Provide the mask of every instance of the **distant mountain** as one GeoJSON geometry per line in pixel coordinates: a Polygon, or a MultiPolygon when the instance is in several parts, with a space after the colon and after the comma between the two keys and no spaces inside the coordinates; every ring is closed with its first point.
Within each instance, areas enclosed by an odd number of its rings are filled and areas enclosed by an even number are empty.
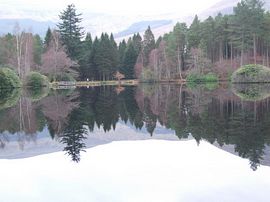
{"type": "Polygon", "coordinates": [[[138,32],[142,32],[146,30],[148,26],[151,26],[151,29],[156,29],[161,27],[164,26],[168,25],[172,23],[172,20],[153,20],[151,21],[144,21],[133,23],[131,26],[124,30],[120,32],[115,34],[115,38],[123,37],[126,36],[131,35],[138,32]]]}
{"type": "MultiPolygon", "coordinates": [[[[142,34],[149,24],[151,27],[153,32],[157,37],[167,32],[171,31],[176,22],[185,22],[190,25],[195,15],[197,14],[202,21],[209,16],[215,16],[220,12],[223,14],[230,14],[233,12],[233,8],[241,0],[222,0],[211,7],[200,13],[194,13],[190,16],[184,16],[179,12],[156,15],[151,15],[125,16],[91,12],[86,8],[81,10],[83,19],[82,26],[84,26],[86,32],[90,32],[94,36],[98,36],[103,32],[114,33],[115,37],[118,41],[124,38],[126,38],[138,32],[142,34]]],[[[14,24],[17,21],[23,29],[27,30],[31,29],[33,32],[44,36],[48,27],[54,27],[58,20],[58,15],[61,10],[56,7],[52,9],[46,8],[43,9],[39,7],[38,3],[36,3],[36,7],[30,8],[26,5],[22,5],[18,6],[14,4],[14,2],[7,0],[2,0],[0,10],[0,35],[13,31],[14,24]]],[[[270,10],[270,0],[265,0],[265,6],[266,10],[270,10]]]]}
{"type": "MultiPolygon", "coordinates": [[[[156,37],[168,32],[172,30],[174,25],[178,22],[184,22],[188,24],[192,23],[193,20],[195,15],[197,14],[200,19],[200,20],[204,20],[210,16],[215,16],[219,13],[221,13],[224,15],[233,13],[233,8],[238,5],[236,4],[241,1],[239,0],[222,0],[200,13],[196,13],[195,12],[193,16],[181,16],[178,14],[172,14],[168,15],[169,17],[170,18],[166,18],[166,16],[163,16],[163,19],[170,19],[172,23],[162,26],[160,26],[157,28],[152,29],[152,30],[156,37]]],[[[264,7],[266,11],[270,11],[270,0],[265,0],[264,3],[264,7]]]]}
{"type": "Polygon", "coordinates": [[[18,22],[20,26],[21,30],[30,31],[43,37],[45,36],[46,31],[48,28],[49,27],[53,28],[55,27],[55,23],[51,21],[38,21],[30,19],[0,19],[0,35],[8,33],[13,33],[16,22],[18,22]]]}
{"type": "Polygon", "coordinates": [[[235,7],[239,1],[240,0],[221,0],[221,1],[209,8],[199,15],[201,19],[202,18],[206,18],[210,16],[214,16],[218,14],[218,13],[227,14],[232,14],[233,12],[233,7],[235,7]]]}
{"type": "MultiPolygon", "coordinates": [[[[238,5],[236,4],[241,1],[239,0],[221,0],[221,1],[217,3],[211,7],[200,14],[199,15],[202,19],[206,18],[210,16],[214,16],[218,14],[218,13],[222,13],[223,15],[228,14],[232,14],[233,12],[233,8],[238,5]]],[[[265,0],[264,8],[267,10],[269,10],[270,8],[270,0],[265,0]]]]}

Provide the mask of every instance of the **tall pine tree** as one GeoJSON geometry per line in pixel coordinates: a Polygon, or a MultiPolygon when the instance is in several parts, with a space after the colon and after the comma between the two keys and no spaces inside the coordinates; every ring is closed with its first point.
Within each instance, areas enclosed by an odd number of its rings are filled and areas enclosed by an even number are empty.
{"type": "Polygon", "coordinates": [[[129,42],[126,50],[124,54],[123,61],[123,66],[120,70],[120,72],[124,74],[126,79],[133,79],[134,77],[134,68],[137,58],[137,54],[134,46],[132,42],[129,42]]]}
{"type": "Polygon", "coordinates": [[[143,65],[146,66],[148,65],[149,61],[149,55],[151,52],[155,47],[155,38],[151,30],[150,26],[148,26],[148,27],[144,34],[144,38],[142,46],[143,56],[143,65]]]}
{"type": "Polygon", "coordinates": [[[201,38],[200,33],[200,22],[197,15],[196,15],[192,23],[189,28],[187,35],[188,39],[188,47],[189,49],[194,48],[198,48],[198,47],[200,43],[201,38]]]}
{"type": "Polygon", "coordinates": [[[82,38],[84,33],[83,33],[82,29],[83,29],[80,25],[82,18],[80,18],[81,14],[76,14],[76,9],[74,4],[71,4],[67,6],[67,7],[59,16],[59,17],[61,21],[57,26],[59,30],[63,44],[66,46],[68,56],[72,59],[77,60],[79,59],[80,54],[81,42],[81,38],[82,38]]]}
{"type": "Polygon", "coordinates": [[[81,52],[79,60],[80,70],[81,78],[84,79],[88,79],[92,77],[91,74],[92,73],[90,69],[91,69],[91,64],[90,60],[92,47],[93,44],[91,34],[89,33],[88,32],[84,41],[82,41],[82,48],[81,46],[82,54],[81,52]]]}

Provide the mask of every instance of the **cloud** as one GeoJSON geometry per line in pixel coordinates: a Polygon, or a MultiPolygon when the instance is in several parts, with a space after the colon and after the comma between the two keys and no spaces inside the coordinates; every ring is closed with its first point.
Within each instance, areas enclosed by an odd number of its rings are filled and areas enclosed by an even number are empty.
{"type": "Polygon", "coordinates": [[[133,1],[123,0],[106,1],[104,0],[95,1],[75,0],[64,0],[60,1],[50,0],[0,0],[2,9],[4,8],[36,10],[61,10],[65,9],[66,5],[74,3],[79,10],[100,13],[114,14],[125,15],[154,15],[175,12],[179,12],[179,14],[193,14],[201,11],[207,8],[215,3],[220,0],[206,0],[202,1],[192,0],[187,1],[185,0],[176,0],[156,1],[148,0],[150,1],[140,0],[133,1]]]}

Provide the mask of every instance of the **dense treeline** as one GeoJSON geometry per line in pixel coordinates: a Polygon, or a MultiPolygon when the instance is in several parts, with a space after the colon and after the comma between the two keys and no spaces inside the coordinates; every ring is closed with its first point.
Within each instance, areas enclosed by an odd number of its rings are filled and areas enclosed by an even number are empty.
{"type": "Polygon", "coordinates": [[[125,75],[126,78],[133,79],[134,77],[134,65],[135,65],[138,53],[140,50],[140,46],[137,45],[137,41],[140,40],[140,35],[136,34],[126,42],[124,41],[120,42],[119,47],[117,45],[112,34],[110,36],[106,33],[103,33],[100,38],[95,38],[93,42],[90,34],[88,33],[85,40],[83,43],[84,46],[83,50],[86,50],[80,61],[81,78],[84,79],[88,78],[94,80],[112,80],[116,76],[114,76],[117,71],[125,75]]]}
{"type": "Polygon", "coordinates": [[[141,49],[141,43],[142,39],[140,35],[136,34],[127,41],[123,40],[119,45],[116,43],[112,34],[103,33],[99,38],[97,37],[93,40],[89,32],[84,36],[83,27],[79,26],[82,20],[81,15],[76,13],[75,5],[71,4],[60,15],[60,22],[54,30],[48,29],[43,42],[39,35],[34,35],[30,32],[26,32],[25,30],[21,30],[18,24],[15,25],[13,34],[10,33],[0,37],[0,65],[12,68],[23,79],[32,71],[38,71],[48,76],[51,80],[73,80],[73,78],[95,80],[110,80],[115,78],[116,71],[122,73],[126,78],[134,79],[134,67],[139,53],[141,49]]]}
{"type": "MultiPolygon", "coordinates": [[[[239,67],[249,63],[262,64],[269,67],[269,34],[270,14],[263,9],[263,3],[258,0],[243,0],[234,7],[234,12],[230,15],[225,15],[219,14],[214,17],[209,16],[206,20],[202,21],[196,16],[189,27],[184,23],[178,23],[174,26],[173,31],[160,37],[156,41],[150,27],[145,31],[143,38],[138,34],[127,40],[120,42],[118,48],[115,43],[111,34],[110,38],[106,33],[102,35],[100,39],[95,39],[93,43],[90,43],[88,54],[88,62],[84,60],[81,66],[82,70],[81,74],[83,78],[100,79],[111,79],[117,70],[124,74],[126,78],[138,78],[142,80],[162,80],[183,79],[188,76],[197,75],[203,75],[211,72],[216,74],[222,79],[228,79],[232,72],[239,67]]],[[[86,40],[83,44],[88,44],[86,40]]]]}
{"type": "Polygon", "coordinates": [[[197,15],[189,27],[184,23],[177,23],[171,32],[165,35],[157,41],[156,48],[153,45],[148,57],[149,63],[145,63],[143,57],[145,52],[141,52],[142,56],[138,60],[136,65],[138,76],[147,79],[156,79],[160,80],[165,79],[181,79],[187,75],[198,74],[205,74],[211,72],[215,72],[221,78],[225,79],[237,68],[245,64],[253,63],[269,66],[269,36],[270,14],[263,9],[263,2],[258,0],[241,0],[234,9],[233,15],[225,15],[219,14],[214,17],[208,17],[205,21],[200,21],[197,15]]]}
{"type": "Polygon", "coordinates": [[[196,15],[190,26],[184,23],[177,23],[171,32],[164,35],[156,40],[149,26],[143,36],[136,34],[132,37],[117,44],[112,34],[102,33],[100,37],[92,38],[90,33],[85,34],[80,24],[82,20],[81,14],[77,14],[76,7],[72,4],[59,14],[60,20],[55,30],[48,29],[44,43],[39,36],[21,30],[17,24],[14,28],[14,33],[0,37],[0,64],[13,67],[21,78],[25,77],[31,71],[35,70],[47,75],[52,80],[71,80],[75,78],[83,80],[110,80],[115,78],[117,72],[122,73],[127,79],[156,80],[163,80],[184,79],[188,76],[197,75],[204,75],[210,72],[217,74],[222,79],[227,79],[234,70],[243,65],[251,63],[269,66],[270,26],[270,13],[264,10],[262,0],[243,0],[235,6],[231,15],[225,15],[219,14],[214,17],[209,17],[202,22],[196,15]]]}
{"type": "Polygon", "coordinates": [[[21,31],[18,23],[14,28],[14,34],[8,34],[0,37],[0,65],[2,66],[6,65],[6,66],[14,68],[17,72],[20,77],[25,77],[30,71],[38,68],[41,64],[42,45],[42,41],[39,35],[33,35],[32,33],[28,32],[21,31]]]}

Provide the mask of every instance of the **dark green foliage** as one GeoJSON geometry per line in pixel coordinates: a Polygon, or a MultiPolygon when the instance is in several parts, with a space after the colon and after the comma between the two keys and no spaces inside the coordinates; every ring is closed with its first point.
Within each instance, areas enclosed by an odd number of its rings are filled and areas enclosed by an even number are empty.
{"type": "Polygon", "coordinates": [[[113,92],[111,87],[106,87],[105,89],[103,88],[99,89],[99,96],[98,96],[95,104],[96,112],[96,122],[98,126],[98,127],[102,127],[105,132],[110,130],[115,129],[117,123],[119,118],[117,110],[117,95],[114,91],[113,92]]]}
{"type": "Polygon", "coordinates": [[[47,48],[49,45],[52,39],[52,33],[50,27],[49,27],[46,33],[46,35],[44,41],[45,48],[47,48]]]}
{"type": "Polygon", "coordinates": [[[127,44],[125,40],[124,40],[120,42],[119,45],[118,49],[119,61],[119,69],[120,71],[123,66],[124,55],[127,47],[127,44]]]}
{"type": "Polygon", "coordinates": [[[270,82],[270,69],[261,65],[246,65],[240,68],[232,74],[232,82],[235,83],[253,83],[266,82],[270,82]]]}
{"type": "Polygon", "coordinates": [[[71,75],[66,73],[61,73],[63,74],[56,74],[55,77],[56,81],[76,81],[71,75]]]}
{"type": "Polygon", "coordinates": [[[85,80],[87,79],[92,80],[107,80],[114,79],[113,75],[118,71],[124,74],[126,78],[134,79],[134,67],[136,63],[138,55],[141,49],[141,38],[139,34],[134,34],[134,36],[128,40],[128,43],[124,40],[120,42],[118,47],[112,34],[110,36],[106,33],[102,33],[101,37],[99,38],[96,37],[93,43],[90,35],[88,35],[83,43],[84,50],[80,62],[81,68],[81,78],[85,80]]]}
{"type": "Polygon", "coordinates": [[[150,26],[149,25],[146,31],[145,31],[142,44],[143,60],[143,65],[146,66],[148,65],[149,61],[149,55],[151,52],[155,47],[155,38],[151,30],[150,26]]]}
{"type": "Polygon", "coordinates": [[[233,84],[232,87],[233,92],[239,97],[243,100],[248,101],[260,101],[270,97],[270,85],[268,84],[257,84],[251,83],[253,84],[233,84]]]}
{"type": "Polygon", "coordinates": [[[31,100],[31,101],[35,102],[40,100],[48,95],[49,91],[49,88],[47,87],[33,87],[29,88],[27,92],[28,96],[31,100]]]}
{"type": "Polygon", "coordinates": [[[135,34],[134,34],[132,38],[132,42],[137,55],[139,55],[140,52],[142,48],[142,38],[139,33],[135,34]]]}
{"type": "Polygon", "coordinates": [[[83,112],[81,108],[77,109],[75,109],[69,116],[69,121],[66,126],[64,130],[64,133],[60,139],[60,142],[65,145],[64,150],[71,158],[74,162],[78,163],[80,160],[80,155],[81,151],[83,151],[86,146],[84,142],[84,141],[87,137],[87,131],[85,127],[84,126],[84,120],[82,116],[83,112]]]}
{"type": "Polygon", "coordinates": [[[116,44],[113,38],[109,37],[107,33],[102,33],[100,40],[96,39],[94,42],[91,56],[91,64],[97,74],[97,77],[102,80],[106,80],[111,79],[113,78],[113,74],[116,72],[118,65],[118,53],[116,44]]]}
{"type": "Polygon", "coordinates": [[[192,23],[189,28],[187,38],[188,36],[188,46],[190,50],[191,46],[193,48],[198,48],[201,38],[200,27],[200,22],[197,15],[196,15],[192,23]]]}
{"type": "Polygon", "coordinates": [[[133,43],[129,43],[125,51],[123,59],[123,65],[121,69],[120,67],[120,72],[124,74],[126,79],[134,79],[134,66],[136,62],[138,54],[137,56],[137,54],[134,46],[133,43]]]}
{"type": "Polygon", "coordinates": [[[152,112],[150,104],[150,100],[146,98],[144,101],[145,103],[143,117],[142,116],[144,123],[145,121],[145,126],[147,130],[148,133],[152,136],[153,136],[154,131],[156,127],[157,120],[157,116],[152,112]]]}
{"type": "Polygon", "coordinates": [[[41,57],[43,50],[43,46],[42,42],[43,43],[39,35],[35,35],[34,38],[34,42],[33,47],[34,45],[33,49],[34,53],[33,52],[34,56],[34,61],[36,65],[41,65],[41,57]]]}
{"type": "Polygon", "coordinates": [[[98,73],[97,66],[95,62],[95,58],[98,50],[99,42],[98,38],[96,36],[95,39],[92,45],[92,47],[89,60],[88,67],[88,72],[87,76],[90,76],[86,78],[88,78],[92,80],[97,79],[95,80],[99,80],[101,77],[98,73]]]}
{"type": "Polygon", "coordinates": [[[27,76],[26,85],[32,88],[38,88],[45,87],[49,85],[48,78],[45,76],[37,72],[29,72],[31,73],[27,76]]]}
{"type": "Polygon", "coordinates": [[[159,36],[156,42],[156,48],[158,48],[162,40],[163,40],[161,36],[159,36]]]}
{"type": "Polygon", "coordinates": [[[62,12],[61,13],[59,17],[61,21],[58,25],[57,24],[61,37],[61,39],[63,43],[66,47],[68,56],[72,59],[79,59],[81,47],[81,39],[83,36],[82,28],[80,25],[82,18],[80,18],[81,14],[76,14],[76,9],[74,4],[69,4],[66,9],[62,12]]]}
{"type": "Polygon", "coordinates": [[[191,83],[195,82],[193,83],[208,82],[218,82],[218,78],[217,75],[216,75],[213,73],[209,73],[204,75],[196,73],[192,73],[188,74],[187,78],[187,82],[191,83]]]}
{"type": "Polygon", "coordinates": [[[15,39],[14,35],[13,35],[9,33],[8,34],[2,37],[0,37],[0,64],[5,66],[9,64],[9,60],[13,58],[14,58],[14,54],[16,50],[15,42],[14,44],[15,39]]]}
{"type": "Polygon", "coordinates": [[[89,33],[87,33],[84,41],[82,41],[82,49],[79,60],[80,68],[80,73],[81,79],[91,78],[93,73],[92,71],[91,73],[91,61],[90,57],[91,57],[93,43],[91,34],[89,33]]]}
{"type": "Polygon", "coordinates": [[[215,40],[212,40],[216,38],[215,35],[215,21],[210,15],[202,24],[201,33],[202,39],[200,40],[199,49],[200,47],[203,51],[203,52],[207,53],[208,58],[212,61],[210,62],[214,62],[215,57],[214,59],[215,49],[214,51],[215,44],[215,40]]]}
{"type": "Polygon", "coordinates": [[[262,7],[263,5],[264,4],[260,1],[256,0],[244,0],[240,2],[239,2],[235,8],[234,6],[234,12],[233,21],[236,25],[234,28],[240,39],[235,41],[237,45],[238,46],[244,51],[250,48],[253,44],[252,45],[253,40],[260,35],[263,27],[262,27],[264,11],[262,7]]]}
{"type": "Polygon", "coordinates": [[[134,68],[137,61],[138,56],[141,51],[142,47],[142,39],[140,35],[139,34],[134,34],[132,38],[129,38],[127,44],[124,39],[119,45],[119,60],[120,64],[119,67],[119,71],[125,75],[125,78],[130,79],[135,79],[134,68]]]}
{"type": "Polygon", "coordinates": [[[184,69],[185,61],[186,50],[187,42],[186,38],[187,34],[187,27],[185,23],[177,23],[174,27],[173,32],[167,34],[164,40],[165,40],[167,45],[166,48],[166,55],[169,59],[171,61],[176,65],[171,65],[171,69],[175,69],[172,71],[176,73],[180,76],[178,78],[182,79],[182,70],[184,69]]]}
{"type": "MultiPolygon", "coordinates": [[[[46,127],[47,122],[41,107],[39,107],[38,109],[37,107],[36,113],[37,127],[39,132],[42,132],[44,128],[45,127],[46,127]]],[[[47,93],[46,96],[48,95],[47,93]]]]}
{"type": "Polygon", "coordinates": [[[0,89],[11,88],[16,88],[21,87],[21,83],[19,78],[16,73],[12,70],[8,68],[0,68],[0,89]]]}

